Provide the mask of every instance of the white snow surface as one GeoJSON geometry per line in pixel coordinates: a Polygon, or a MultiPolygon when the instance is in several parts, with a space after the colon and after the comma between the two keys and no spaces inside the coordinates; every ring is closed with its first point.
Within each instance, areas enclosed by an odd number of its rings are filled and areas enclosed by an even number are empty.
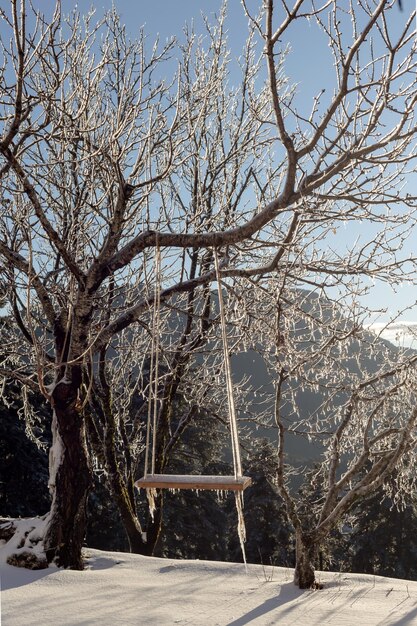
{"type": "Polygon", "coordinates": [[[34,572],[7,565],[3,557],[0,564],[2,626],[80,626],[99,625],[103,626],[132,625],[161,626],[169,625],[208,626],[245,626],[277,625],[310,626],[328,624],[334,626],[417,625],[417,582],[355,574],[319,573],[319,579],[326,586],[321,591],[301,591],[292,584],[292,569],[264,567],[250,564],[246,575],[244,565],[217,562],[164,559],[86,549],[85,553],[87,568],[83,572],[50,568],[34,572]]]}

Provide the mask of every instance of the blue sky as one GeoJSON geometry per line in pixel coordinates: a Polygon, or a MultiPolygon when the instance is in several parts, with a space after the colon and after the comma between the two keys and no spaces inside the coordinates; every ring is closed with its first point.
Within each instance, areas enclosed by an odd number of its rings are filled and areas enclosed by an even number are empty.
{"type": "MultiPolygon", "coordinates": [[[[93,5],[99,14],[115,5],[132,38],[139,30],[144,25],[151,39],[158,33],[163,40],[174,35],[180,36],[185,22],[189,23],[194,18],[201,22],[201,12],[209,16],[215,13],[222,4],[222,0],[99,0],[91,2],[84,0],[76,3],[72,0],[63,0],[64,11],[68,11],[76,5],[81,12],[87,11],[93,5]]],[[[232,16],[234,25],[238,26],[243,38],[246,31],[246,21],[239,0],[232,0],[229,12],[232,16]]],[[[254,5],[253,0],[250,0],[250,4],[254,5]]],[[[38,0],[37,5],[41,4],[38,0]]]]}

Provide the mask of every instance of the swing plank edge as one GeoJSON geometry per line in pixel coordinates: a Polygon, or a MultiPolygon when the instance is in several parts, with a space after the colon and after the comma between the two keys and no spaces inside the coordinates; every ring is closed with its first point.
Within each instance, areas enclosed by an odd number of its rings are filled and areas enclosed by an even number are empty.
{"type": "Polygon", "coordinates": [[[233,476],[199,475],[179,475],[157,474],[148,474],[135,482],[135,487],[149,489],[155,488],[178,489],[213,490],[226,491],[243,491],[252,484],[251,478],[246,476],[241,476],[237,477],[233,476]]]}

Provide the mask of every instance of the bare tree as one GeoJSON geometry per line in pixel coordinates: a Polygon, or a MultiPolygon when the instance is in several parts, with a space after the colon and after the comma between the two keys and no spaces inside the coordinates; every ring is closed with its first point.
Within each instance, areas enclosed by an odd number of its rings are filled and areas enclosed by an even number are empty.
{"type": "MultiPolygon", "coordinates": [[[[61,19],[59,3],[49,21],[37,14],[34,33],[26,33],[25,5],[12,2],[11,17],[3,16],[15,37],[10,51],[7,36],[3,42],[4,56],[10,63],[5,74],[3,101],[2,176],[2,244],[3,271],[19,327],[31,347],[41,389],[53,408],[53,444],[50,455],[50,488],[53,500],[45,534],[45,548],[49,560],[56,559],[60,565],[82,568],[81,547],[85,531],[85,509],[90,480],[90,465],[85,443],[84,411],[86,403],[85,383],[93,366],[94,357],[105,345],[93,347],[103,324],[112,322],[105,312],[96,315],[95,311],[107,302],[106,292],[114,290],[125,263],[121,261],[118,270],[107,268],[118,249],[150,222],[149,194],[158,180],[165,176],[178,161],[181,139],[172,140],[179,120],[178,90],[154,75],[158,64],[169,58],[173,43],[146,53],[144,36],[132,44],[113,12],[100,24],[92,25],[92,14],[87,15],[83,25],[76,12],[65,21],[61,19]],[[127,183],[122,173],[128,167],[132,183],[127,183]],[[14,58],[16,73],[14,83],[11,74],[14,58]],[[139,196],[138,202],[131,202],[134,192],[139,196]]],[[[124,295],[127,300],[136,287],[130,274],[124,295]]]]}
{"type": "Polygon", "coordinates": [[[317,182],[318,186],[296,202],[284,225],[270,224],[271,240],[286,241],[275,258],[277,263],[268,265],[269,280],[254,277],[250,303],[246,291],[233,286],[237,304],[243,312],[242,333],[245,348],[261,350],[274,382],[274,416],[279,436],[279,467],[276,483],[296,535],[296,559],[295,582],[302,588],[315,587],[314,560],[320,545],[358,499],[367,496],[396,474],[397,497],[412,484],[413,450],[415,443],[415,356],[385,348],[362,328],[370,313],[362,297],[372,290],[373,281],[385,282],[394,287],[402,282],[415,283],[415,260],[403,246],[415,226],[415,197],[403,192],[416,155],[410,138],[416,134],[414,110],[417,92],[412,68],[415,62],[414,14],[395,25],[390,17],[390,2],[358,3],[347,20],[343,7],[330,1],[314,11],[307,8],[308,3],[296,2],[292,10],[284,8],[283,20],[275,23],[274,2],[264,2],[265,22],[245,11],[264,41],[273,114],[279,140],[286,150],[285,175],[298,180],[298,190],[317,182]],[[335,90],[329,98],[319,89],[309,112],[294,92],[286,102],[276,84],[276,56],[298,20],[312,19],[328,40],[336,73],[335,90]],[[322,499],[310,505],[307,519],[303,513],[304,502],[292,492],[291,476],[301,470],[290,465],[287,446],[296,433],[314,444],[316,458],[322,452],[315,479],[322,489],[322,499]],[[356,241],[349,238],[352,219],[366,226],[356,241]],[[310,410],[302,416],[299,405],[303,393],[311,401],[310,410]]]}
{"type": "MultiPolygon", "coordinates": [[[[393,1],[358,2],[347,15],[337,2],[329,1],[317,8],[313,2],[297,0],[291,9],[283,3],[276,18],[273,0],[263,2],[261,18],[248,14],[250,32],[243,59],[241,89],[227,88],[228,58],[223,30],[225,10],[215,25],[206,24],[209,43],[206,51],[189,32],[179,70],[173,72],[171,81],[162,78],[161,64],[172,66],[173,42],[147,50],[144,34],[131,43],[113,11],[96,25],[90,13],[83,22],[76,12],[63,21],[59,2],[52,17],[36,16],[32,32],[27,31],[24,2],[11,1],[11,10],[2,17],[13,38],[2,39],[3,71],[1,159],[1,241],[2,277],[21,333],[29,346],[39,385],[54,410],[50,484],[53,498],[44,538],[48,558],[64,566],[82,568],[81,547],[85,525],[85,505],[90,483],[89,457],[85,445],[85,418],[92,391],[100,386],[95,363],[103,359],[115,336],[147,320],[154,299],[145,285],[148,251],[156,247],[163,251],[167,268],[161,286],[161,306],[172,305],[177,294],[203,292],[215,278],[210,248],[224,248],[221,276],[233,294],[242,294],[255,282],[259,289],[268,289],[268,280],[277,277],[287,285],[337,292],[355,301],[370,279],[392,281],[413,280],[414,259],[403,259],[402,245],[414,223],[415,200],[402,185],[413,161],[415,139],[416,63],[413,16],[404,18],[400,28],[389,23],[393,1]],[[317,91],[308,110],[285,75],[287,53],[285,42],[295,25],[310,19],[320,28],[333,56],[336,77],[332,89],[317,91]],[[351,231],[360,220],[373,225],[369,240],[346,248],[340,230],[351,231]],[[123,307],[113,306],[113,292],[122,294],[123,307]]],[[[103,377],[100,390],[110,392],[103,377]]],[[[408,444],[391,461],[395,465],[408,444]]]]}
{"type": "MultiPolygon", "coordinates": [[[[101,405],[108,467],[113,469],[111,391],[106,379],[107,349],[122,349],[120,341],[112,342],[113,337],[138,322],[147,325],[154,298],[146,249],[156,247],[173,249],[165,255],[161,289],[161,304],[183,292],[190,293],[185,308],[186,324],[165,380],[160,422],[166,421],[179,379],[185,349],[201,342],[201,328],[190,335],[196,288],[203,288],[203,323],[209,312],[210,299],[205,286],[215,278],[212,253],[199,252],[200,244],[188,246],[187,236],[196,237],[216,228],[219,236],[249,188],[251,167],[263,141],[262,124],[253,114],[241,91],[252,90],[258,66],[249,67],[253,54],[251,39],[246,47],[241,88],[226,90],[229,61],[225,53],[224,10],[215,26],[207,25],[209,44],[206,52],[190,31],[183,52],[183,59],[170,82],[163,79],[159,65],[170,60],[174,43],[147,52],[143,33],[138,41],[130,42],[114,11],[96,25],[88,14],[83,25],[77,12],[62,21],[59,4],[50,20],[37,14],[34,33],[26,34],[25,6],[11,2],[11,16],[3,16],[14,37],[11,50],[3,40],[4,57],[11,60],[8,75],[15,69],[15,80],[5,84],[2,182],[2,273],[19,330],[27,342],[39,386],[53,408],[53,444],[50,456],[50,488],[53,500],[45,532],[46,556],[64,566],[82,567],[81,550],[91,469],[85,442],[85,417],[89,407],[101,405]],[[178,241],[174,248],[159,240],[164,232],[178,241]]],[[[24,347],[19,347],[23,370],[6,366],[2,374],[16,376],[25,384],[34,384],[24,347]]],[[[126,507],[129,512],[133,495],[130,475],[126,507]]],[[[135,535],[141,531],[136,519],[131,519],[135,535]]],[[[159,464],[163,467],[165,453],[161,447],[159,464]]]]}
{"type": "MultiPolygon", "coordinates": [[[[251,301],[246,300],[241,337],[245,328],[250,328],[250,335],[246,337],[245,347],[260,351],[268,372],[267,380],[272,382],[272,392],[266,398],[265,425],[275,426],[278,433],[278,470],[274,481],[278,492],[284,501],[289,519],[295,531],[296,541],[296,558],[295,581],[302,589],[317,586],[314,569],[320,547],[325,543],[333,529],[347,521],[347,514],[358,501],[373,493],[382,485],[387,490],[394,489],[393,500],[401,506],[403,495],[414,488],[415,462],[415,426],[416,422],[415,395],[416,357],[413,351],[404,351],[380,340],[377,336],[363,328],[363,322],[357,311],[336,299],[330,300],[322,290],[301,290],[290,281],[278,277],[269,281],[267,290],[259,285],[254,288],[251,301]],[[306,468],[314,462],[314,470],[306,468]],[[305,486],[300,489],[300,478],[305,486]]],[[[241,292],[237,297],[242,304],[246,294],[241,292]]]]}
{"type": "MultiPolygon", "coordinates": [[[[121,331],[121,344],[111,333],[100,354],[100,376],[92,382],[90,397],[92,436],[103,431],[96,441],[96,456],[103,461],[103,443],[106,474],[134,551],[152,553],[161,530],[163,494],[159,493],[155,501],[155,509],[146,529],[147,543],[143,543],[142,532],[136,516],[133,480],[137,475],[138,453],[143,450],[143,427],[129,428],[129,435],[123,434],[125,420],[132,420],[126,408],[140,395],[142,414],[146,412],[154,373],[149,371],[152,346],[155,289],[162,285],[185,280],[188,293],[181,295],[176,288],[163,292],[163,311],[157,334],[161,357],[158,386],[158,432],[154,472],[163,474],[183,433],[203,407],[211,406],[223,429],[227,411],[223,386],[216,383],[221,367],[218,356],[221,352],[217,305],[204,276],[214,277],[214,258],[211,250],[196,248],[175,253],[162,250],[161,276],[156,275],[155,258],[144,255],[142,278],[135,273],[135,281],[150,306],[150,311],[140,317],[140,325],[121,331]],[[179,396],[185,409],[179,423],[173,428],[173,409],[179,396]],[[211,355],[206,359],[201,351],[209,341],[211,355]],[[132,386],[132,368],[141,374],[132,386]],[[136,462],[131,463],[130,446],[136,451],[136,462]],[[196,370],[205,374],[196,379],[196,370]],[[175,295],[167,300],[167,293],[175,295]],[[141,366],[131,366],[139,361],[141,366]]],[[[247,196],[255,167],[260,171],[264,162],[257,154],[269,141],[261,123],[251,111],[243,95],[251,91],[259,70],[259,63],[254,62],[253,36],[249,38],[241,60],[242,80],[235,90],[227,85],[230,61],[224,29],[225,9],[214,26],[206,23],[207,37],[203,39],[187,29],[181,51],[179,75],[180,90],[184,95],[183,117],[187,141],[182,137],[182,160],[178,169],[166,177],[154,194],[162,208],[158,219],[170,226],[186,223],[193,232],[204,232],[217,223],[221,226],[229,221],[228,213],[236,211],[240,201],[247,196]]],[[[127,282],[118,295],[112,292],[108,305],[103,308],[104,326],[117,317],[116,308],[124,312],[127,282]]]]}

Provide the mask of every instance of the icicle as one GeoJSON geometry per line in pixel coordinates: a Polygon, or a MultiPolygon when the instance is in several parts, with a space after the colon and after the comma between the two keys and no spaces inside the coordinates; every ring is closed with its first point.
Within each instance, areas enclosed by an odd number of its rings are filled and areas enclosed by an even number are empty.
{"type": "Polygon", "coordinates": [[[217,499],[219,502],[223,502],[226,498],[228,494],[228,492],[223,489],[217,489],[216,491],[216,495],[217,499]]]}
{"type": "Polygon", "coordinates": [[[236,491],[235,496],[236,507],[238,518],[238,523],[237,528],[242,554],[243,559],[246,573],[248,573],[247,563],[246,556],[245,548],[246,536],[246,529],[244,520],[243,509],[243,497],[241,493],[237,492],[236,491]]]}
{"type": "Polygon", "coordinates": [[[146,490],[149,508],[150,514],[152,518],[153,521],[154,519],[154,513],[156,509],[156,505],[155,501],[157,493],[157,491],[155,488],[151,488],[146,490]]]}

